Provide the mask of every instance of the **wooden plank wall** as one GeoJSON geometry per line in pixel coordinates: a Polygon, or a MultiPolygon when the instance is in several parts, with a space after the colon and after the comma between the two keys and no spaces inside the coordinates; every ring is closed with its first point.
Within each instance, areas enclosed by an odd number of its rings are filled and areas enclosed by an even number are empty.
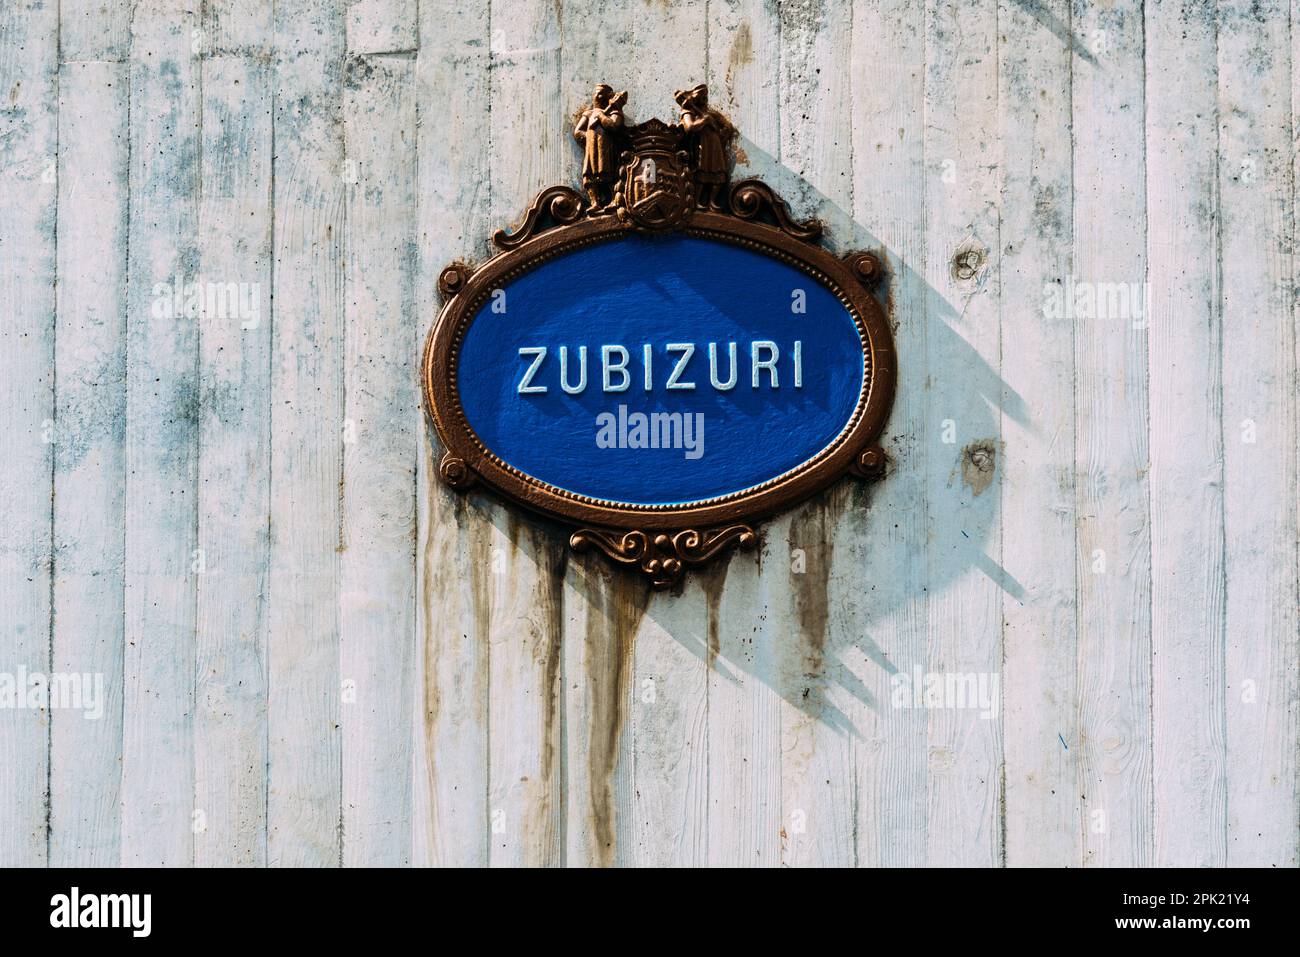
{"type": "Polygon", "coordinates": [[[1298,620],[1296,160],[1300,10],[1283,0],[974,0],[690,0],[613,4],[582,0],[209,0],[13,0],[0,17],[0,505],[0,865],[1297,865],[1298,620]],[[901,365],[899,396],[885,439],[891,474],[875,487],[846,482],[765,526],[762,548],[689,578],[679,594],[652,593],[596,556],[569,554],[563,529],[513,513],[480,491],[459,498],[437,482],[438,444],[420,410],[414,360],[436,310],[436,276],[447,261],[488,256],[486,238],[548,184],[573,180],[578,160],[566,124],[597,81],[628,87],[633,117],[671,116],[673,89],[702,80],[740,128],[739,173],[762,176],[827,228],[832,247],[882,250],[901,365]],[[100,677],[97,712],[19,706],[1,682],[23,671],[100,677]],[[992,695],[986,702],[920,695],[934,675],[992,695]],[[186,308],[188,289],[231,291],[234,307],[186,308]]]}

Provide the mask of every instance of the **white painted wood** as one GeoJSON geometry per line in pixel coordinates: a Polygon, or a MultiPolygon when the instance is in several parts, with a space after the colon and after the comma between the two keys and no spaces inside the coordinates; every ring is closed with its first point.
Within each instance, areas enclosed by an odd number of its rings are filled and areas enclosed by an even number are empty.
{"type": "Polygon", "coordinates": [[[631,641],[633,687],[627,704],[633,720],[633,864],[643,867],[682,867],[703,865],[707,858],[708,758],[708,636],[697,610],[703,601],[701,580],[686,584],[680,597],[663,592],[650,596],[642,622],[631,641]]]}
{"type": "MultiPolygon", "coordinates": [[[[927,305],[924,360],[930,373],[925,440],[929,445],[926,469],[929,642],[924,672],[969,682],[1002,674],[1001,624],[1003,591],[1016,587],[1002,567],[998,508],[1004,452],[1001,442],[1000,409],[1015,401],[1000,379],[999,286],[1002,242],[999,225],[998,87],[996,2],[982,2],[957,8],[944,3],[927,5],[925,102],[926,254],[923,275],[932,290],[927,305]]],[[[954,866],[992,866],[1004,859],[999,815],[1002,796],[1000,723],[975,708],[929,708],[927,863],[954,866]]]]}
{"type": "Polygon", "coordinates": [[[892,460],[887,480],[852,503],[851,510],[864,509],[863,529],[842,559],[859,573],[846,576],[849,592],[844,623],[851,647],[857,648],[855,676],[866,706],[855,747],[857,782],[857,863],[861,866],[901,866],[919,861],[925,853],[926,816],[927,714],[903,694],[902,680],[925,662],[928,630],[925,579],[926,500],[924,482],[935,425],[926,419],[925,312],[929,290],[920,271],[925,260],[925,195],[930,186],[924,174],[923,125],[913,122],[914,105],[922,101],[925,72],[924,5],[916,0],[882,4],[870,17],[854,16],[852,69],[854,182],[853,195],[854,245],[880,251],[892,277],[887,293],[899,344],[908,344],[900,354],[897,396],[883,444],[892,460]]]}
{"type": "Polygon", "coordinates": [[[411,735],[413,670],[416,426],[412,411],[420,407],[415,356],[408,327],[413,305],[415,201],[415,71],[413,59],[403,56],[351,57],[346,68],[344,106],[347,165],[357,173],[348,190],[345,375],[345,440],[340,612],[342,696],[343,821],[345,865],[396,866],[410,861],[412,780],[411,735]]]}
{"type": "Polygon", "coordinates": [[[566,764],[566,866],[627,866],[635,863],[637,853],[634,804],[633,710],[640,701],[649,706],[657,705],[658,683],[640,687],[635,684],[635,650],[638,631],[643,629],[649,594],[591,560],[570,561],[565,583],[564,669],[566,764]]]}
{"type": "Polygon", "coordinates": [[[976,3],[713,0],[651,5],[383,0],[216,0],[191,10],[170,0],[66,0],[56,7],[12,3],[0,16],[0,298],[4,409],[13,449],[0,466],[3,670],[17,664],[104,675],[104,718],[0,710],[0,764],[18,769],[0,793],[0,863],[333,865],[1297,864],[1296,575],[1295,55],[1283,5],[976,3]],[[831,249],[877,248],[893,274],[882,295],[898,338],[900,392],[883,441],[892,463],[883,484],[844,483],[763,527],[762,548],[689,576],[679,594],[656,594],[597,554],[570,554],[564,528],[513,512],[483,490],[452,494],[436,477],[440,449],[418,401],[415,358],[438,309],[437,276],[448,261],[485,259],[492,229],[516,219],[541,186],[578,180],[569,122],[599,80],[629,89],[631,119],[674,118],[673,90],[702,80],[742,131],[737,175],[763,176],[803,215],[823,217],[831,249]],[[260,322],[157,317],[154,287],[180,270],[213,282],[256,283],[260,322]],[[1146,282],[1152,314],[1045,316],[1046,287],[1146,282]],[[902,707],[924,672],[1001,682],[996,720],[970,707],[902,707]]]}
{"type": "Polygon", "coordinates": [[[1152,578],[1152,690],[1154,825],[1155,866],[1220,866],[1226,863],[1226,813],[1223,450],[1221,411],[1223,321],[1220,254],[1218,166],[1216,27],[1212,7],[1165,0],[1146,4],[1146,36],[1148,280],[1153,298],[1149,334],[1150,467],[1152,578]],[[1185,81],[1189,72],[1203,79],[1194,85],[1185,81]]]}
{"type": "MultiPolygon", "coordinates": [[[[482,501],[469,510],[466,522],[487,522],[487,551],[470,554],[471,574],[486,574],[487,630],[489,645],[489,863],[494,866],[557,865],[563,861],[562,701],[560,697],[562,634],[561,572],[565,545],[563,540],[494,501],[482,501]]],[[[567,113],[561,101],[561,22],[555,7],[527,5],[490,19],[490,118],[491,222],[514,222],[538,190],[563,179],[570,168],[571,148],[564,136],[567,113]]]]}
{"type": "Polygon", "coordinates": [[[127,59],[131,44],[132,0],[61,0],[56,6],[60,22],[59,41],[60,60],[65,63],[87,60],[122,62],[127,59]]]}
{"type": "Polygon", "coordinates": [[[50,672],[102,675],[104,696],[102,716],[94,720],[75,710],[56,710],[50,716],[48,863],[53,866],[117,866],[120,862],[124,633],[123,595],[127,320],[128,71],[124,65],[101,60],[65,64],[59,74],[57,310],[53,375],[55,379],[52,608],[50,672]]]}
{"type": "Polygon", "coordinates": [[[345,197],[349,178],[342,142],[343,21],[338,5],[327,0],[288,0],[275,6],[273,213],[273,285],[272,342],[268,674],[267,863],[288,866],[333,866],[342,860],[339,622],[344,423],[345,197]]]}
{"type": "Polygon", "coordinates": [[[272,19],[272,5],[256,0],[208,0],[200,6],[201,19],[197,36],[191,31],[191,39],[197,41],[204,56],[236,55],[251,56],[265,60],[273,51],[272,19]]]}
{"type": "Polygon", "coordinates": [[[270,66],[256,56],[220,54],[203,60],[199,66],[203,91],[201,194],[197,239],[202,273],[210,282],[234,283],[240,310],[205,320],[199,329],[199,462],[197,546],[202,563],[197,582],[194,742],[195,776],[195,864],[219,866],[263,865],[266,859],[267,666],[271,338],[271,228],[272,98],[270,66]]]}
{"type": "Polygon", "coordinates": [[[128,243],[125,606],[124,692],[122,752],[122,864],[132,866],[188,865],[193,862],[195,629],[198,556],[196,539],[197,511],[199,327],[208,317],[195,307],[190,292],[208,293],[195,242],[198,227],[200,116],[198,62],[189,33],[198,23],[169,0],[136,3],[132,22],[130,198],[128,243]],[[177,310],[176,286],[182,286],[183,310],[177,310]]]}
{"type": "MultiPolygon", "coordinates": [[[[633,684],[630,708],[633,737],[633,861],[639,866],[700,866],[707,860],[709,667],[711,655],[705,626],[706,602],[704,580],[692,575],[678,595],[661,592],[650,596],[642,622],[633,639],[633,684]]],[[[688,0],[656,9],[627,11],[623,25],[630,42],[603,66],[605,75],[630,72],[637,76],[635,120],[643,121],[655,116],[671,123],[681,114],[673,98],[674,91],[702,82],[708,68],[707,5],[699,0],[688,0]],[[671,74],[657,66],[671,60],[677,67],[671,74]]],[[[605,15],[598,5],[595,16],[605,15]]]]}
{"type": "MultiPolygon", "coordinates": [[[[640,689],[635,672],[636,652],[650,597],[612,574],[602,555],[567,555],[561,599],[564,611],[563,659],[565,831],[565,862],[567,866],[621,866],[636,862],[638,819],[635,806],[634,719],[642,695],[657,696],[657,686],[640,689]]],[[[564,39],[560,88],[565,120],[590,103],[593,89],[601,82],[620,83],[637,55],[626,13],[611,16],[609,9],[589,0],[566,0],[560,10],[564,39]]],[[[579,187],[580,152],[563,124],[556,132],[567,145],[565,179],[579,187]]],[[[628,103],[626,113],[629,122],[641,121],[656,113],[651,105],[628,103]]]]}
{"type": "Polygon", "coordinates": [[[1000,259],[1001,312],[1002,562],[1006,578],[1002,591],[1003,643],[1002,696],[1005,795],[1001,817],[1008,866],[1074,866],[1080,858],[1080,797],[1077,791],[1076,618],[1074,319],[1045,298],[1052,284],[1064,285],[1071,274],[1073,143],[1071,128],[1070,38],[1053,35],[1053,23],[1069,28],[1072,8],[1068,0],[1056,0],[1028,8],[1011,1],[999,4],[999,138],[1001,142],[1000,259]]]}
{"type": "Polygon", "coordinates": [[[1227,864],[1241,866],[1297,867],[1296,734],[1293,706],[1297,669],[1296,489],[1296,329],[1292,313],[1294,264],[1286,249],[1294,234],[1293,122],[1287,102],[1292,76],[1286,3],[1277,2],[1256,6],[1236,2],[1223,5],[1217,47],[1220,122],[1219,169],[1223,395],[1225,636],[1227,864]],[[1278,52],[1271,57],[1259,57],[1261,48],[1278,52]]]}
{"type": "Polygon", "coordinates": [[[346,35],[348,52],[353,54],[413,53],[418,47],[418,22],[416,16],[417,0],[354,0],[347,9],[346,35]]]}
{"type": "MultiPolygon", "coordinates": [[[[0,500],[7,513],[0,529],[0,671],[14,677],[18,668],[45,673],[50,661],[51,607],[50,559],[54,452],[54,380],[58,79],[58,13],[50,4],[28,2],[9,4],[0,12],[0,90],[9,91],[9,107],[0,119],[0,318],[0,432],[9,438],[6,466],[0,470],[0,500]]],[[[0,785],[0,867],[39,866],[46,862],[49,713],[31,709],[13,709],[0,714],[0,766],[8,769],[0,785]]]]}
{"type": "MultiPolygon", "coordinates": [[[[585,736],[569,747],[567,775],[570,791],[581,793],[567,820],[570,863],[633,863],[644,866],[702,864],[706,856],[708,664],[703,634],[695,628],[705,603],[699,582],[687,582],[679,596],[638,596],[602,570],[603,556],[591,553],[568,561],[565,585],[566,635],[565,681],[568,725],[585,736]],[[581,607],[596,601],[597,611],[581,607]]],[[[705,73],[706,51],[700,4],[686,4],[671,8],[612,12],[599,4],[567,3],[563,12],[565,51],[563,97],[566,174],[571,180],[577,153],[567,138],[569,117],[589,102],[595,84],[631,75],[642,77],[627,108],[629,123],[657,116],[669,122],[678,116],[672,92],[705,73]],[[683,63],[683,78],[660,75],[654,65],[671,56],[683,63]]]]}
{"type": "MultiPolygon", "coordinates": [[[[780,612],[773,607],[764,568],[783,574],[773,558],[770,534],[760,553],[733,555],[725,567],[705,580],[706,607],[702,624],[708,656],[708,863],[712,866],[778,866],[781,852],[781,703],[777,688],[777,649],[784,636],[780,612]]],[[[709,81],[711,101],[731,119],[740,132],[737,176],[767,174],[780,150],[779,76],[768,65],[779,61],[780,23],[776,5],[742,0],[736,3],[710,4],[709,81]]]]}
{"type": "MultiPolygon", "coordinates": [[[[788,630],[777,647],[777,691],[781,698],[782,864],[789,866],[853,866],[856,862],[857,787],[852,740],[861,721],[862,702],[845,679],[842,657],[849,634],[831,606],[841,597],[840,582],[833,581],[836,549],[849,544],[836,536],[852,490],[845,483],[772,524],[772,541],[788,540],[789,551],[774,545],[772,580],[774,606],[784,610],[788,630]]],[[[852,56],[852,17],[802,2],[780,7],[780,161],[796,178],[784,192],[800,218],[818,217],[832,222],[827,241],[841,253],[852,247],[854,237],[844,225],[853,197],[852,89],[844,65],[852,56]],[[815,124],[803,121],[814,114],[822,117],[815,124]]]]}
{"type": "MultiPolygon", "coordinates": [[[[486,524],[471,520],[470,500],[450,491],[438,480],[438,462],[442,452],[422,407],[410,411],[419,435],[416,666],[413,792],[413,863],[431,865],[483,866],[487,862],[490,819],[488,807],[488,647],[485,609],[486,524]]],[[[416,61],[418,256],[417,302],[409,338],[412,349],[421,348],[438,306],[437,276],[452,260],[480,258],[492,225],[488,213],[489,183],[483,173],[483,160],[489,153],[488,9],[462,10],[458,3],[420,3],[422,44],[416,61]]]]}
{"type": "MultiPolygon", "coordinates": [[[[1291,276],[1287,288],[1291,293],[1293,359],[1291,367],[1292,377],[1291,396],[1294,403],[1296,393],[1300,388],[1300,297],[1296,297],[1296,290],[1300,288],[1300,262],[1296,255],[1295,244],[1300,225],[1300,210],[1296,206],[1298,196],[1296,186],[1300,179],[1300,152],[1292,148],[1291,157],[1292,204],[1290,209],[1292,236],[1291,276]]],[[[1290,135],[1292,143],[1300,126],[1300,63],[1300,33],[1292,29],[1290,39],[1291,65],[1291,114],[1290,135]]],[[[1280,747],[1287,748],[1290,741],[1300,740],[1300,713],[1290,708],[1281,733],[1280,747]]],[[[1300,476],[1300,409],[1293,409],[1294,421],[1293,426],[1294,437],[1293,475],[1300,476]]],[[[1298,524],[1294,544],[1297,580],[1295,608],[1300,608],[1300,518],[1293,515],[1292,519],[1298,524]]],[[[1293,667],[1288,672],[1291,678],[1289,698],[1294,701],[1300,681],[1300,669],[1293,667]]],[[[1289,23],[1293,24],[1300,20],[1300,2],[1292,0],[1289,23]]],[[[1292,803],[1300,803],[1300,782],[1291,796],[1292,803]]],[[[1288,759],[1300,762],[1295,750],[1290,750],[1288,759]]]]}
{"type": "MultiPolygon", "coordinates": [[[[1148,295],[1138,299],[1141,314],[1119,311],[1104,320],[1087,317],[1074,320],[1076,428],[1075,457],[1077,524],[1077,692],[1079,768],[1078,789],[1082,812],[1082,865],[1087,866],[1144,866],[1152,861],[1151,728],[1151,578],[1148,425],[1148,295]]],[[[1147,281],[1146,178],[1144,130],[1144,29],[1142,4],[1128,1],[1108,10],[1092,5],[1074,7],[1072,69],[1074,141],[1074,281],[1143,290],[1147,281]]]]}

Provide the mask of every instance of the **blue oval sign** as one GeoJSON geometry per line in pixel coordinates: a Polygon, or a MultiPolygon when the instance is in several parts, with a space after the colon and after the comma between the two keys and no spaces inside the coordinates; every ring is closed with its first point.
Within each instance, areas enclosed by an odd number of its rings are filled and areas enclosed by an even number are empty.
{"type": "Polygon", "coordinates": [[[803,268],[743,245],[678,233],[660,236],[639,234],[577,247],[545,260],[490,290],[467,322],[453,364],[454,382],[466,424],[482,445],[509,468],[564,493],[606,503],[639,506],[686,506],[741,493],[779,478],[824,453],[851,425],[865,397],[869,374],[863,331],[841,295],[803,268]]]}
{"type": "Polygon", "coordinates": [[[491,234],[499,253],[477,265],[453,261],[437,277],[444,305],[427,340],[420,373],[427,409],[444,448],[436,469],[443,483],[463,493],[481,484],[512,502],[575,527],[568,539],[574,551],[597,549],[621,566],[635,567],[660,589],[733,546],[754,547],[760,536],[750,523],[803,501],[848,474],[875,479],[886,472],[886,451],[877,442],[892,405],[896,373],[892,334],[874,289],[888,277],[880,256],[865,249],[837,256],[820,245],[821,223],[797,220],[780,196],[758,178],[731,182],[729,145],[736,130],[708,104],[706,85],[676,91],[681,122],[626,123],[621,108],[628,95],[601,84],[572,131],[583,147],[583,192],[563,183],[542,188],[516,224],[491,234]]]}

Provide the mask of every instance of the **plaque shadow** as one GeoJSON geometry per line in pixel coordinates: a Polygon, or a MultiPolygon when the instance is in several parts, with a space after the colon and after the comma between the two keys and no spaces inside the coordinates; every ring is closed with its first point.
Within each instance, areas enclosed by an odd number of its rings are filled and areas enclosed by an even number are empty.
{"type": "MultiPolygon", "coordinates": [[[[845,735],[861,735],[843,705],[852,700],[877,712],[890,707],[889,690],[916,668],[931,671],[924,648],[890,652],[881,636],[911,604],[915,609],[972,575],[984,576],[1016,601],[1025,601],[1026,589],[999,564],[992,533],[1000,521],[1002,416],[1035,432],[1026,403],[963,337],[963,303],[950,301],[871,230],[805,180],[742,135],[739,142],[748,163],[733,178],[759,177],[786,199],[795,217],[818,216],[824,224],[823,244],[839,256],[858,249],[878,252],[891,271],[876,296],[892,322],[900,372],[894,411],[880,438],[890,460],[887,476],[874,483],[848,477],[789,511],[789,524],[770,519],[757,526],[762,540],[757,552],[733,552],[711,567],[691,570],[679,593],[697,586],[705,592],[706,613],[694,601],[684,610],[679,597],[650,601],[645,615],[726,681],[762,681],[792,707],[845,735]],[[890,508],[923,507],[926,517],[897,525],[921,531],[920,540],[899,533],[835,540],[843,523],[860,523],[871,512],[874,531],[894,525],[882,516],[886,497],[890,508]],[[764,632],[773,646],[756,655],[729,655],[717,648],[719,631],[738,636],[752,630],[760,615],[769,619],[764,632]],[[728,594],[767,595],[771,601],[745,610],[728,594]],[[803,571],[792,570],[794,548],[804,552],[803,571]],[[761,575],[786,579],[765,589],[755,578],[761,575]],[[954,419],[953,440],[945,443],[944,423],[954,419]],[[898,322],[899,308],[910,309],[909,321],[898,322]],[[900,573],[893,581],[875,578],[891,570],[900,573]],[[789,543],[772,540],[788,527],[789,543]],[[900,574],[920,568],[920,581],[900,574]]],[[[995,254],[965,283],[972,294],[997,279],[995,254]]],[[[961,250],[929,250],[930,269],[950,269],[961,250]]],[[[589,600],[598,600],[605,574],[584,575],[589,600]]],[[[584,566],[601,561],[601,556],[574,556],[584,566]]]]}

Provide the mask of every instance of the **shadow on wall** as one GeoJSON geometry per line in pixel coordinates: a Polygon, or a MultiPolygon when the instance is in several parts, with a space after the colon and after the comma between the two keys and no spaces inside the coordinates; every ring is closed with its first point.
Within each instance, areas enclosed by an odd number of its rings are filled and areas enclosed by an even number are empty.
{"type": "MultiPolygon", "coordinates": [[[[957,331],[962,312],[839,206],[743,136],[739,144],[747,163],[734,177],[758,176],[785,198],[798,218],[818,213],[825,224],[825,244],[840,254],[864,248],[881,252],[893,272],[879,294],[893,325],[900,366],[899,393],[881,441],[891,459],[888,476],[874,484],[846,478],[790,512],[788,524],[776,517],[759,525],[763,546],[755,552],[741,552],[688,574],[684,589],[703,588],[709,609],[703,617],[687,595],[654,596],[633,572],[615,568],[600,554],[571,555],[566,544],[571,529],[546,519],[506,509],[489,493],[471,492],[468,518],[495,523],[518,556],[542,569],[538,587],[555,589],[558,601],[565,577],[588,604],[588,627],[601,643],[616,639],[620,649],[605,649],[599,660],[629,662],[635,636],[645,616],[727,681],[761,681],[804,714],[847,735],[860,733],[844,709],[850,699],[876,711],[888,706],[853,667],[855,657],[881,670],[879,687],[888,688],[893,675],[927,667],[922,647],[920,660],[894,660],[872,635],[910,604],[925,603],[972,573],[983,575],[1018,601],[1026,592],[988,552],[998,517],[1000,416],[1004,414],[1028,430],[1032,427],[1026,405],[957,331]],[[720,653],[720,632],[745,636],[765,622],[771,646],[754,654],[720,653]],[[941,436],[946,418],[960,418],[960,437],[981,436],[977,441],[945,443],[941,436]],[[893,304],[907,303],[914,318],[900,328],[893,304]],[[729,603],[724,615],[719,602],[732,592],[760,600],[729,603]],[[806,567],[796,572],[790,560],[794,548],[803,552],[806,567]],[[871,538],[841,534],[862,529],[871,515],[871,538]],[[942,378],[942,399],[936,399],[936,380],[942,378]],[[626,587],[623,577],[636,579],[637,587],[626,587]]],[[[946,265],[976,293],[990,277],[980,253],[959,253],[946,265]]],[[[621,667],[613,704],[630,693],[630,667],[621,667]]]]}
{"type": "MultiPolygon", "coordinates": [[[[791,512],[789,523],[766,521],[760,554],[732,554],[729,566],[696,574],[710,597],[710,620],[687,633],[664,626],[685,648],[734,681],[742,674],[770,685],[788,704],[843,733],[858,734],[844,707],[835,704],[845,696],[875,710],[890,706],[871,686],[889,688],[892,676],[928,666],[926,660],[895,660],[873,636],[887,619],[897,622],[905,607],[938,596],[972,573],[984,576],[1017,601],[1024,601],[1025,590],[989,553],[999,515],[998,437],[1003,413],[1026,429],[1032,429],[1026,404],[956,330],[962,325],[962,306],[952,303],[840,206],[756,144],[742,137],[738,143],[747,164],[735,177],[758,176],[785,198],[796,217],[818,214],[825,225],[824,243],[839,254],[862,249],[877,250],[890,265],[891,277],[878,292],[893,326],[900,366],[899,393],[881,441],[891,459],[888,475],[876,484],[846,478],[791,512]],[[772,657],[734,655],[717,659],[718,594],[728,576],[739,591],[770,596],[771,604],[752,609],[791,626],[771,628],[772,657]],[[952,445],[942,439],[945,418],[961,421],[952,445]],[[735,580],[761,574],[777,582],[769,589],[735,580]],[[865,680],[856,659],[881,670],[880,682],[865,680]],[[900,327],[895,307],[908,303],[913,319],[900,327]],[[906,569],[919,573],[883,581],[877,576],[906,569]],[[792,553],[801,549],[805,568],[795,572],[792,553]],[[848,534],[865,528],[870,513],[870,535],[848,534]],[[788,527],[788,544],[776,538],[788,527]]],[[[989,278],[988,255],[970,248],[934,251],[930,268],[947,268],[975,293],[989,278]]],[[[725,629],[748,631],[730,606],[725,629]]],[[[664,605],[651,604],[651,618],[664,605]]]]}

